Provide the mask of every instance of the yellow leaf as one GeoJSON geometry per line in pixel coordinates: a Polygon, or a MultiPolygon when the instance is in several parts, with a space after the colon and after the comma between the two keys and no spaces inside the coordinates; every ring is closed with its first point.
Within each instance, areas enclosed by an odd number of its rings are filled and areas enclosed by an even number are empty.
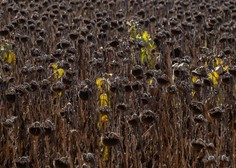
{"type": "Polygon", "coordinates": [[[142,38],[146,43],[150,38],[150,36],[147,31],[144,31],[142,34],[142,38]]]}
{"type": "Polygon", "coordinates": [[[220,58],[215,58],[216,64],[216,66],[221,65],[223,64],[223,60],[220,58]]]}
{"type": "Polygon", "coordinates": [[[135,32],[136,36],[135,37],[136,39],[140,39],[143,38],[139,35],[141,34],[136,34],[136,30],[135,32]]]}
{"type": "Polygon", "coordinates": [[[155,45],[154,41],[150,41],[148,44],[149,48],[151,49],[155,49],[156,45],[155,45]]]}
{"type": "Polygon", "coordinates": [[[219,76],[219,74],[217,72],[213,71],[212,73],[214,77],[218,80],[219,76]]]}
{"type": "Polygon", "coordinates": [[[191,93],[192,97],[194,97],[196,93],[196,91],[192,91],[191,93]]]}
{"type": "Polygon", "coordinates": [[[131,53],[132,62],[133,61],[135,60],[135,56],[134,53],[131,53]]]}
{"type": "Polygon", "coordinates": [[[4,46],[0,46],[0,50],[3,51],[5,49],[4,46]]]}
{"type": "Polygon", "coordinates": [[[145,48],[141,48],[141,63],[143,64],[146,60],[146,49],[145,48]]]}
{"type": "Polygon", "coordinates": [[[148,79],[148,84],[151,85],[153,81],[152,79],[148,79]]]}
{"type": "Polygon", "coordinates": [[[56,63],[52,63],[51,66],[53,69],[57,69],[58,68],[58,64],[56,63]]]}
{"type": "Polygon", "coordinates": [[[4,61],[7,60],[8,56],[7,52],[5,51],[3,51],[2,54],[4,61]]]}
{"type": "Polygon", "coordinates": [[[96,84],[100,93],[102,92],[102,85],[104,84],[105,80],[105,78],[100,77],[96,79],[96,84]]]}
{"type": "Polygon", "coordinates": [[[196,76],[192,76],[191,81],[192,79],[193,84],[194,83],[197,81],[197,77],[196,76]]]}
{"type": "Polygon", "coordinates": [[[207,40],[205,38],[204,45],[206,48],[207,46],[207,40]]]}
{"type": "Polygon", "coordinates": [[[217,105],[223,104],[222,103],[222,95],[220,94],[217,99],[217,105]]]}
{"type": "Polygon", "coordinates": [[[60,92],[62,91],[58,92],[58,96],[61,97],[62,96],[62,92],[60,92]]]}
{"type": "Polygon", "coordinates": [[[97,86],[101,86],[105,79],[101,77],[100,77],[96,79],[96,82],[97,86]]]}
{"type": "Polygon", "coordinates": [[[137,36],[137,32],[135,27],[133,25],[129,30],[130,33],[131,31],[130,38],[131,39],[136,38],[140,38],[138,37],[137,36]]]}
{"type": "Polygon", "coordinates": [[[85,17],[87,14],[87,10],[84,10],[84,13],[83,13],[85,17]]]}
{"type": "Polygon", "coordinates": [[[208,76],[212,81],[215,87],[216,86],[218,85],[219,74],[217,72],[213,71],[213,72],[208,74],[208,76]]]}
{"type": "Polygon", "coordinates": [[[56,70],[54,70],[54,77],[60,79],[62,77],[64,73],[64,69],[60,68],[56,70]]]}
{"type": "Polygon", "coordinates": [[[127,26],[131,27],[132,26],[130,21],[126,21],[127,26]]]}
{"type": "Polygon", "coordinates": [[[57,70],[58,74],[58,78],[61,78],[64,73],[64,69],[61,68],[57,70]]]}
{"type": "Polygon", "coordinates": [[[107,161],[109,156],[109,148],[106,146],[104,146],[103,153],[103,157],[102,157],[104,161],[107,161]]]}
{"type": "Polygon", "coordinates": [[[97,126],[100,130],[101,126],[100,122],[99,121],[97,124],[97,126]]]}
{"type": "Polygon", "coordinates": [[[11,64],[15,64],[14,65],[16,64],[16,59],[15,54],[11,51],[10,51],[7,58],[7,62],[11,64]]]}
{"type": "Polygon", "coordinates": [[[101,122],[105,122],[108,121],[108,116],[106,115],[102,115],[101,118],[101,122]]]}
{"type": "Polygon", "coordinates": [[[108,106],[108,98],[106,93],[104,93],[100,95],[100,106],[103,107],[108,106]]]}
{"type": "Polygon", "coordinates": [[[101,148],[103,146],[101,137],[98,143],[98,146],[101,148]]]}
{"type": "Polygon", "coordinates": [[[229,69],[229,66],[223,66],[223,70],[226,71],[229,69]]]}

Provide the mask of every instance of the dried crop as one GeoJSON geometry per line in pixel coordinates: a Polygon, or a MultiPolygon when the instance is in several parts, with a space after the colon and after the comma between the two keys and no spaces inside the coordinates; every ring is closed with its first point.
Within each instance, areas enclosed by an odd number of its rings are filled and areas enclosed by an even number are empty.
{"type": "Polygon", "coordinates": [[[41,168],[45,167],[68,168],[82,167],[101,168],[136,168],[145,167],[149,168],[166,167],[171,168],[236,167],[236,4],[235,0],[76,0],[0,0],[0,163],[0,167],[9,168],[41,168]]]}

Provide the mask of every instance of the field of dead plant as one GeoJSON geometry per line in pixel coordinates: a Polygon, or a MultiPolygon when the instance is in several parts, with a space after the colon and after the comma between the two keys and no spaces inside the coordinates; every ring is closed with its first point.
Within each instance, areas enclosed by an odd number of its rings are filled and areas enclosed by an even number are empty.
{"type": "Polygon", "coordinates": [[[236,0],[30,0],[0,0],[0,168],[145,168],[236,168],[236,162],[236,0]]]}

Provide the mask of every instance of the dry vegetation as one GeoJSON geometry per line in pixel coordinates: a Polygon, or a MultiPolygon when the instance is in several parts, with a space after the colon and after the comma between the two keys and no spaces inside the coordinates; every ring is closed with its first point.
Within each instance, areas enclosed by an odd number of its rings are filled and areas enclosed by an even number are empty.
{"type": "Polygon", "coordinates": [[[0,120],[0,167],[9,168],[15,167],[20,168],[46,168],[53,167],[60,168],[89,167],[136,168],[143,167],[150,168],[165,167],[169,168],[236,167],[236,56],[236,0],[230,0],[88,0],[1,0],[0,17],[0,120]]]}

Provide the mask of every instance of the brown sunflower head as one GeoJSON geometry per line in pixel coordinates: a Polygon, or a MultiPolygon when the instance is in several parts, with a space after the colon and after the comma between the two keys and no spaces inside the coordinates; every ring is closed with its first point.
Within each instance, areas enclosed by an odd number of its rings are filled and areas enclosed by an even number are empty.
{"type": "Polygon", "coordinates": [[[119,144],[120,140],[120,137],[117,133],[111,132],[107,133],[106,134],[102,136],[102,141],[103,145],[111,147],[119,144]]]}
{"type": "Polygon", "coordinates": [[[205,142],[200,138],[196,140],[193,140],[191,143],[191,147],[192,145],[193,150],[200,152],[202,148],[203,149],[205,146],[205,142]]]}
{"type": "Polygon", "coordinates": [[[15,163],[16,167],[19,168],[23,168],[30,167],[30,157],[28,156],[23,156],[19,158],[15,161],[15,163]]]}
{"type": "Polygon", "coordinates": [[[54,125],[50,120],[46,120],[43,124],[42,129],[43,127],[44,133],[45,135],[49,135],[54,131],[55,131],[54,125]]]}
{"type": "Polygon", "coordinates": [[[38,136],[42,133],[43,129],[41,126],[41,123],[37,121],[38,122],[34,122],[29,128],[29,133],[33,135],[34,136],[38,136]]]}
{"type": "Polygon", "coordinates": [[[215,107],[209,110],[208,113],[209,114],[211,118],[215,119],[219,119],[223,116],[224,112],[225,111],[221,108],[223,107],[216,106],[218,107],[215,107]]]}
{"type": "Polygon", "coordinates": [[[135,113],[133,115],[127,118],[127,120],[128,124],[129,124],[133,127],[138,126],[138,125],[140,121],[140,120],[139,116],[135,113]]]}
{"type": "Polygon", "coordinates": [[[62,158],[58,158],[54,160],[54,166],[57,168],[69,168],[70,167],[69,162],[67,157],[60,157],[62,158]]]}
{"type": "Polygon", "coordinates": [[[192,101],[190,105],[190,110],[195,114],[203,114],[204,112],[204,104],[202,102],[196,101],[192,101]]]}
{"type": "Polygon", "coordinates": [[[127,104],[123,103],[119,103],[116,107],[117,109],[121,111],[125,111],[129,109],[128,108],[127,104]]]}
{"type": "Polygon", "coordinates": [[[156,117],[153,111],[151,110],[145,110],[141,113],[140,118],[141,122],[144,124],[152,124],[154,121],[155,123],[156,117]]]}

